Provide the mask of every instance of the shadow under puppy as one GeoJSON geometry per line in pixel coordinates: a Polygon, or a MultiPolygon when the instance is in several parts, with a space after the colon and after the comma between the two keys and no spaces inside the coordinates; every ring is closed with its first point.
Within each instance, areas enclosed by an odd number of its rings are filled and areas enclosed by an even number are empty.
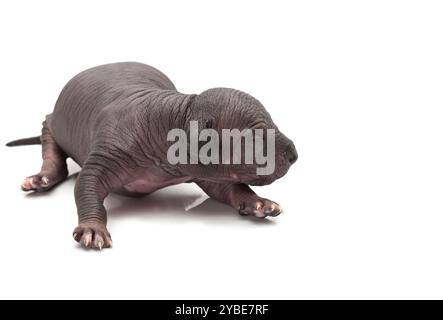
{"type": "MultiPolygon", "coordinates": [[[[75,240],[85,247],[99,249],[112,246],[111,237],[106,227],[107,215],[103,203],[106,196],[111,192],[132,196],[143,196],[164,187],[185,182],[194,182],[211,197],[234,208],[244,215],[253,215],[260,218],[279,215],[282,210],[278,204],[255,194],[248,185],[268,185],[285,174],[298,157],[293,143],[279,131],[268,113],[259,101],[247,94],[237,90],[225,88],[213,88],[198,95],[179,93],[171,81],[157,69],[140,63],[128,62],[103,65],[83,71],[68,82],[60,94],[53,112],[46,116],[40,136],[12,141],[7,146],[36,144],[41,143],[43,162],[41,170],[38,174],[28,177],[22,182],[22,190],[44,192],[68,177],[66,160],[69,156],[82,167],[75,186],[75,194],[79,223],[73,234],[75,240]],[[169,132],[181,129],[188,137],[208,129],[223,136],[223,129],[251,129],[263,132],[263,151],[266,152],[268,135],[264,133],[272,129],[275,155],[273,171],[264,175],[256,174],[259,167],[256,160],[251,163],[231,163],[233,156],[218,163],[203,163],[199,159],[196,163],[171,161],[170,148],[176,143],[167,137],[169,132]],[[193,123],[197,124],[197,133],[192,131],[193,123]]],[[[186,149],[186,161],[192,156],[192,146],[186,149]]]]}

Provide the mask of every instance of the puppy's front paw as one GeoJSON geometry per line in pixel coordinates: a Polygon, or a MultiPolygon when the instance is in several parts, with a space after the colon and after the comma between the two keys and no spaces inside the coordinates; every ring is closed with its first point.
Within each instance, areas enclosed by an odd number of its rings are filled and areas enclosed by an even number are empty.
{"type": "Polygon", "coordinates": [[[101,250],[103,248],[108,248],[112,247],[112,240],[110,235],[107,230],[105,225],[98,223],[81,223],[74,231],[73,235],[74,239],[78,242],[85,248],[89,248],[101,250]]]}
{"type": "Polygon", "coordinates": [[[274,217],[279,215],[282,211],[281,206],[274,202],[270,200],[262,198],[255,198],[253,199],[249,199],[244,201],[239,205],[238,210],[241,215],[253,215],[259,218],[264,218],[268,216],[274,217]]]}

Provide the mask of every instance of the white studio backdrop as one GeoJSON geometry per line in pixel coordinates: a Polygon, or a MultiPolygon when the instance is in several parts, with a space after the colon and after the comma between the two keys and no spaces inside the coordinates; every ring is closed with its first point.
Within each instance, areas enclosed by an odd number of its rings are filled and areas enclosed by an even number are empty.
{"type": "MultiPolygon", "coordinates": [[[[0,223],[0,298],[104,298],[199,299],[420,298],[443,298],[442,254],[443,120],[443,4],[437,1],[94,1],[12,1],[0,3],[0,76],[2,124],[0,128],[2,142],[38,134],[45,115],[51,112],[58,94],[66,82],[77,73],[92,66],[116,61],[138,61],[152,65],[167,74],[182,93],[197,93],[212,87],[231,87],[248,92],[263,103],[282,132],[294,141],[300,158],[286,176],[269,186],[254,189],[261,195],[282,204],[285,213],[275,219],[259,222],[241,217],[231,209],[212,200],[203,201],[203,192],[193,185],[181,185],[163,190],[143,199],[130,199],[112,195],[106,201],[115,248],[98,252],[81,250],[70,236],[77,222],[73,191],[75,175],[48,194],[26,195],[18,188],[24,177],[38,172],[41,163],[39,146],[12,148],[0,147],[2,173],[0,223]]],[[[71,173],[79,170],[70,162],[71,173]]]]}

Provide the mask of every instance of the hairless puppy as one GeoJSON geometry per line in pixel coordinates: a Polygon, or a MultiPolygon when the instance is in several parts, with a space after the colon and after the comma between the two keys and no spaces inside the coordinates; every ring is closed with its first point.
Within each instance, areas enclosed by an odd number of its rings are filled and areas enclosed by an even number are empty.
{"type": "Polygon", "coordinates": [[[128,62],[103,65],[83,71],[68,82],[60,94],[53,112],[46,116],[40,136],[12,141],[7,146],[41,144],[43,162],[40,173],[26,178],[21,186],[24,191],[45,192],[68,177],[66,160],[69,156],[82,167],[75,184],[75,199],[80,223],[73,233],[74,239],[86,248],[102,249],[113,246],[111,237],[106,227],[107,215],[103,204],[106,196],[111,192],[132,196],[143,196],[164,187],[185,182],[194,182],[212,198],[231,206],[244,215],[251,215],[261,218],[278,215],[282,210],[278,204],[255,194],[248,185],[263,185],[271,183],[285,174],[298,157],[293,143],[280,132],[261,103],[246,93],[232,89],[216,88],[205,91],[199,95],[179,93],[171,81],[157,69],[140,63],[128,62]],[[172,142],[167,137],[169,130],[180,128],[189,134],[191,121],[197,121],[199,131],[209,127],[219,133],[224,129],[275,129],[275,171],[267,175],[256,175],[257,164],[209,164],[169,163],[167,155],[172,142]]]}

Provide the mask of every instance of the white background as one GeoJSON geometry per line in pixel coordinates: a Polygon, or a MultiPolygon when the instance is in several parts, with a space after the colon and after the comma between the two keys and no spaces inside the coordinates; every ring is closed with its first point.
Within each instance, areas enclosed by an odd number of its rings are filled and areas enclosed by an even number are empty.
{"type": "MultiPolygon", "coordinates": [[[[50,112],[63,85],[78,72],[99,64],[121,61],[140,61],[157,67],[169,76],[181,92],[198,93],[211,87],[226,86],[243,90],[258,98],[266,107],[281,130],[294,141],[300,158],[286,176],[272,185],[255,189],[260,194],[281,204],[286,212],[275,219],[259,222],[238,216],[234,210],[210,200],[190,210],[185,209],[204,194],[194,185],[180,185],[139,200],[114,196],[108,197],[109,225],[115,245],[113,249],[97,252],[81,250],[70,237],[77,221],[73,193],[75,176],[48,194],[26,195],[18,188],[24,177],[38,172],[40,165],[40,146],[13,148],[1,147],[0,272],[0,298],[232,298],[304,298],[443,298],[442,215],[443,168],[442,128],[443,86],[443,5],[438,1],[222,1],[77,1],[2,1],[0,5],[0,102],[2,142],[38,134],[45,115],[50,112]]],[[[78,170],[71,162],[71,172],[78,170]]]]}

